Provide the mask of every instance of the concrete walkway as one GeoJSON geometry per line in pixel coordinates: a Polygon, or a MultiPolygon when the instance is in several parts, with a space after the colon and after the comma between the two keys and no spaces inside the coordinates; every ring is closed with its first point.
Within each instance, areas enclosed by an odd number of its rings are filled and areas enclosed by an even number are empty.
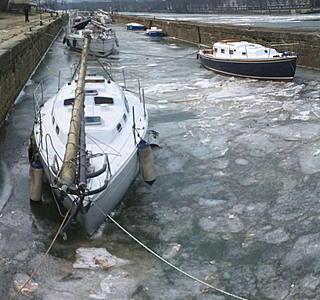
{"type": "MultiPolygon", "coordinates": [[[[29,14],[29,22],[25,22],[25,18],[24,14],[8,13],[4,13],[0,12],[0,48],[4,47],[7,42],[14,40],[19,39],[24,36],[26,32],[29,32],[35,30],[40,27],[40,17],[39,13],[33,13],[29,14]]],[[[54,20],[56,18],[51,17],[50,13],[42,13],[42,21],[43,25],[46,25],[54,20]]]]}
{"type": "Polygon", "coordinates": [[[30,21],[26,23],[24,14],[18,14],[0,13],[0,93],[1,97],[0,102],[0,125],[5,118],[16,98],[41,58],[50,45],[52,41],[62,27],[67,21],[67,15],[57,16],[51,17],[50,13],[46,13],[42,15],[42,26],[40,26],[40,15],[34,13],[29,16],[30,21]]]}

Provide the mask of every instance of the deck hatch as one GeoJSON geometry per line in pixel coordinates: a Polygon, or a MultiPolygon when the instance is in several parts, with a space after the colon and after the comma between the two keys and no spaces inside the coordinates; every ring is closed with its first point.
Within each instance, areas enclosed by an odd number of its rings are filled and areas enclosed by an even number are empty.
{"type": "Polygon", "coordinates": [[[94,97],[94,100],[95,104],[113,104],[114,102],[113,98],[107,97],[94,97]]]}
{"type": "Polygon", "coordinates": [[[88,95],[98,95],[98,91],[96,90],[85,90],[85,94],[88,95]]]}
{"type": "Polygon", "coordinates": [[[87,116],[86,115],[85,120],[86,125],[100,125],[101,123],[101,117],[99,116],[87,116]]]}
{"type": "Polygon", "coordinates": [[[65,99],[64,102],[65,107],[66,106],[73,105],[74,101],[74,98],[68,98],[70,99],[65,99]]]}

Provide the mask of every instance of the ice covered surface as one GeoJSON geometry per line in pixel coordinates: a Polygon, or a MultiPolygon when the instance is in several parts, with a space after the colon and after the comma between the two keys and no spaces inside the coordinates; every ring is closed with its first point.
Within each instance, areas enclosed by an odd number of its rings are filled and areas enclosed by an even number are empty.
{"type": "MultiPolygon", "coordinates": [[[[122,69],[131,70],[125,74],[129,89],[137,82],[133,75],[140,77],[145,93],[151,128],[160,133],[158,142],[163,148],[154,150],[158,179],[152,187],[144,185],[139,176],[124,198],[124,204],[116,215],[117,221],[148,246],[185,271],[220,288],[249,299],[282,300],[320,299],[319,253],[320,195],[319,172],[320,168],[319,119],[320,114],[319,93],[320,85],[318,71],[298,69],[297,76],[291,83],[250,80],[221,76],[201,68],[195,57],[186,55],[196,51],[196,47],[168,39],[154,43],[146,43],[145,37],[118,28],[125,51],[111,61],[116,80],[122,82],[122,69]],[[181,99],[198,99],[177,103],[170,102],[181,99]],[[154,57],[158,52],[169,59],[154,57]],[[174,59],[179,56],[186,56],[182,59],[174,59]]],[[[72,224],[67,242],[58,241],[50,257],[39,271],[37,279],[39,286],[34,295],[51,300],[59,296],[64,299],[210,299],[226,300],[227,297],[215,292],[175,271],[148,253],[113,225],[109,223],[102,234],[93,239],[85,235],[79,226],[72,224]],[[111,258],[105,249],[131,263],[109,268],[111,258]],[[75,250],[80,247],[89,249],[77,263],[82,268],[73,268],[75,250]]],[[[21,119],[27,120],[32,112],[32,95],[27,91],[29,97],[17,103],[12,113],[13,121],[1,133],[3,137],[1,141],[2,157],[10,168],[13,179],[11,201],[4,207],[0,222],[3,229],[0,237],[1,277],[6,280],[3,285],[13,288],[11,278],[22,265],[26,273],[33,269],[42,257],[36,253],[44,252],[61,220],[60,216],[52,214],[51,195],[47,190],[41,210],[30,206],[26,200],[28,193],[27,161],[21,155],[26,149],[28,138],[26,131],[31,122],[20,123],[21,119]],[[17,242],[10,244],[11,235],[17,242]],[[32,250],[26,248],[29,242],[32,250]]],[[[63,59],[60,42],[51,61],[63,59]]]]}
{"type": "Polygon", "coordinates": [[[127,263],[127,261],[116,257],[112,255],[104,248],[78,248],[76,251],[76,255],[77,259],[73,265],[73,268],[78,268],[78,269],[82,268],[87,269],[106,268],[110,268],[114,266],[117,266],[122,265],[127,263]]]}
{"type": "MultiPolygon", "coordinates": [[[[159,122],[157,126],[166,146],[156,156],[161,186],[153,203],[162,203],[152,206],[151,212],[156,215],[161,227],[160,241],[181,243],[181,249],[172,259],[183,264],[192,274],[202,276],[222,288],[250,299],[300,299],[320,294],[319,278],[316,265],[308,263],[308,269],[302,265],[308,257],[313,258],[317,245],[311,238],[298,240],[310,231],[318,231],[315,224],[319,224],[317,195],[319,191],[318,176],[311,177],[320,171],[319,119],[310,111],[310,104],[305,98],[306,85],[298,82],[284,83],[251,81],[212,75],[189,84],[200,88],[203,95],[199,101],[180,104],[175,107],[169,105],[164,109],[170,116],[176,108],[181,112],[193,112],[192,117],[175,123],[159,122]],[[288,269],[298,264],[301,270],[291,273],[288,269]],[[211,273],[210,262],[214,262],[215,270],[211,273]],[[190,209],[179,210],[182,205],[190,209]],[[303,249],[303,244],[309,245],[303,249]]],[[[201,299],[205,294],[196,292],[196,287],[183,288],[183,296],[196,295],[201,299]]],[[[183,279],[173,274],[170,278],[176,289],[183,279]]],[[[309,95],[314,95],[312,89],[319,86],[319,82],[314,82],[309,95]]],[[[173,291],[164,294],[177,300],[173,291]]],[[[156,278],[152,283],[153,288],[160,283],[156,278]]],[[[209,299],[221,296],[210,293],[209,299]]],[[[317,107],[315,94],[313,105],[317,107]]],[[[151,295],[157,299],[156,292],[151,295]]]]}

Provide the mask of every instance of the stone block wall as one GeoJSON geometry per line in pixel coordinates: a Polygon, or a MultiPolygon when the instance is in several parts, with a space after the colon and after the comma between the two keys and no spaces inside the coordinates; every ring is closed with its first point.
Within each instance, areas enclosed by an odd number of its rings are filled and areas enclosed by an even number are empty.
{"type": "Polygon", "coordinates": [[[67,21],[67,16],[65,15],[44,26],[39,27],[38,29],[27,33],[24,38],[18,38],[13,40],[0,49],[0,124],[2,123],[18,95],[37,65],[41,58],[48,48],[52,41],[54,36],[58,33],[61,28],[67,21]]]}

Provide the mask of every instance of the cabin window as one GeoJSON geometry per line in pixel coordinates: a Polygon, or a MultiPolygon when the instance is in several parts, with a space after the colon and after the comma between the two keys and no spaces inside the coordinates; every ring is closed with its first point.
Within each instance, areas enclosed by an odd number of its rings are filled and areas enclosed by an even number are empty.
{"type": "Polygon", "coordinates": [[[101,117],[99,116],[87,116],[86,115],[85,120],[86,125],[100,125],[101,123],[101,117]]]}
{"type": "Polygon", "coordinates": [[[52,124],[56,123],[55,122],[55,118],[56,117],[52,116],[52,124]]]}
{"type": "Polygon", "coordinates": [[[124,97],[124,101],[127,112],[129,113],[129,105],[127,100],[125,96],[124,97]]]}
{"type": "Polygon", "coordinates": [[[56,133],[59,135],[60,130],[57,124],[56,129],[56,133]]]}
{"type": "Polygon", "coordinates": [[[242,52],[242,55],[246,55],[246,52],[242,52]]]}
{"type": "Polygon", "coordinates": [[[266,53],[268,53],[268,51],[266,50],[263,51],[266,53]]]}
{"type": "Polygon", "coordinates": [[[229,54],[231,55],[235,52],[233,50],[229,50],[229,54]]]}
{"type": "Polygon", "coordinates": [[[85,90],[85,94],[88,95],[98,95],[98,94],[97,90],[85,90]]]}
{"type": "Polygon", "coordinates": [[[123,114],[123,118],[126,123],[127,120],[127,115],[125,114],[123,114]]]}
{"type": "Polygon", "coordinates": [[[74,98],[69,98],[71,99],[65,99],[64,102],[65,107],[66,106],[73,105],[74,101],[74,98]]]}
{"type": "Polygon", "coordinates": [[[85,82],[88,83],[103,83],[106,81],[103,79],[86,79],[85,82]]]}
{"type": "Polygon", "coordinates": [[[218,49],[216,48],[214,48],[214,52],[218,52],[218,49]]]}
{"type": "Polygon", "coordinates": [[[225,49],[221,49],[221,53],[225,53],[225,49]]]}
{"type": "Polygon", "coordinates": [[[95,104],[113,104],[114,102],[113,98],[107,97],[94,97],[95,104]]]}
{"type": "Polygon", "coordinates": [[[122,130],[122,126],[120,122],[119,124],[118,122],[117,127],[118,132],[120,132],[122,130]]]}

